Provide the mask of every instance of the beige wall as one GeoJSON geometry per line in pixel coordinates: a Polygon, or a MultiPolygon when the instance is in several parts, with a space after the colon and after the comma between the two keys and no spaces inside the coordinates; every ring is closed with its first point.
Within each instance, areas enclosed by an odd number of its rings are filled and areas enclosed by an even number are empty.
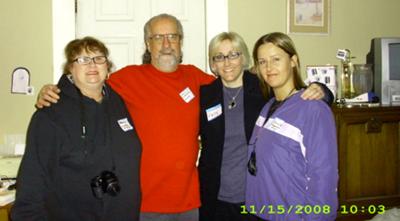
{"type": "MultiPolygon", "coordinates": [[[[370,46],[370,40],[374,37],[386,36],[387,37],[400,36],[400,30],[399,26],[400,16],[400,0],[331,0],[331,30],[330,34],[326,36],[298,35],[291,34],[290,36],[295,42],[301,61],[303,74],[304,76],[304,66],[308,64],[331,64],[340,65],[340,62],[335,57],[337,49],[342,48],[347,48],[351,50],[353,56],[356,56],[353,63],[366,63],[365,57],[369,50],[370,46]]],[[[286,0],[253,0],[249,1],[237,0],[229,0],[229,29],[242,35],[244,39],[247,43],[251,52],[255,41],[261,36],[267,33],[277,31],[286,33],[287,11],[286,0]]]]}
{"type": "Polygon", "coordinates": [[[1,106],[0,113],[0,145],[4,145],[4,135],[15,134],[21,134],[25,135],[28,123],[33,112],[36,95],[31,96],[15,94],[11,94],[11,74],[14,69],[21,66],[25,67],[30,71],[31,77],[31,85],[37,89],[46,82],[52,82],[52,34],[51,11],[51,0],[42,0],[38,1],[30,0],[0,0],[0,86],[0,102],[1,106]]]}
{"type": "MultiPolygon", "coordinates": [[[[10,94],[11,74],[14,68],[21,66],[28,68],[31,74],[31,85],[35,87],[36,91],[44,84],[52,81],[52,45],[51,0],[14,0],[10,1],[0,0],[0,100],[1,105],[0,114],[0,145],[4,144],[4,135],[15,134],[25,134],[28,123],[33,112],[36,93],[32,96],[10,94]]],[[[327,36],[291,35],[297,46],[303,66],[307,64],[340,64],[335,57],[337,48],[348,48],[356,58],[354,63],[364,63],[366,54],[369,49],[371,38],[379,36],[400,36],[400,29],[398,23],[400,16],[398,12],[400,5],[400,0],[331,0],[332,17],[331,26],[331,33],[327,36]]],[[[241,34],[248,44],[250,50],[259,36],[274,31],[286,32],[286,0],[229,0],[229,29],[241,34]]]]}

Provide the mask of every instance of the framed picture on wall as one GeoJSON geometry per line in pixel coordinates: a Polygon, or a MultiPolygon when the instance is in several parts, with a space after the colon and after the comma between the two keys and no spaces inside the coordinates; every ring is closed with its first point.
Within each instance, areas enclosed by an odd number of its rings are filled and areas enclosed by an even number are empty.
{"type": "Polygon", "coordinates": [[[330,18],[330,0],[287,0],[287,11],[288,17],[287,32],[290,33],[319,34],[329,34],[330,18]]]}

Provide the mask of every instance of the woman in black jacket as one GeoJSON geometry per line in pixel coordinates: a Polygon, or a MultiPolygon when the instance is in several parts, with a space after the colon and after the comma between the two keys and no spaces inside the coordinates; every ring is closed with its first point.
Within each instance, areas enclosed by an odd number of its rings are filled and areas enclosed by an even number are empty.
{"type": "Polygon", "coordinates": [[[200,130],[202,145],[199,167],[201,198],[200,221],[251,220],[252,216],[240,214],[240,207],[244,204],[245,194],[247,151],[247,142],[251,135],[254,125],[259,113],[266,101],[261,92],[258,79],[255,75],[247,71],[250,59],[246,44],[238,34],[232,32],[226,33],[224,32],[214,37],[209,46],[209,57],[211,70],[219,77],[213,83],[202,87],[200,100],[201,110],[201,126],[200,130]]]}
{"type": "Polygon", "coordinates": [[[18,173],[16,200],[13,207],[11,216],[13,221],[26,220],[48,221],[101,220],[114,220],[137,221],[139,216],[140,200],[139,167],[141,151],[141,144],[136,133],[133,123],[120,97],[105,82],[113,63],[108,60],[108,50],[103,43],[96,39],[88,37],[71,41],[65,48],[66,63],[64,67],[64,74],[57,85],[61,90],[59,102],[48,108],[41,109],[35,112],[32,118],[28,129],[26,150],[18,173]]]}
{"type": "MultiPolygon", "coordinates": [[[[200,131],[202,147],[199,163],[200,189],[201,196],[200,221],[248,221],[257,220],[256,216],[248,215],[244,209],[247,166],[247,146],[258,115],[267,100],[260,88],[259,80],[256,75],[246,70],[249,66],[250,58],[247,47],[242,38],[234,32],[223,32],[214,37],[209,44],[209,61],[212,72],[219,77],[212,84],[201,87],[200,110],[200,131]]],[[[332,99],[329,88],[313,85],[302,94],[307,98],[320,99],[326,93],[327,100],[332,99]]]]}

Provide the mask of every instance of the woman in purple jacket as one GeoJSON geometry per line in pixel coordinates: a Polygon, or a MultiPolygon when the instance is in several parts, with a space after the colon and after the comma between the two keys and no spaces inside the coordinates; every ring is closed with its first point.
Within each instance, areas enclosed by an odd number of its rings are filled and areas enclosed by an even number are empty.
{"type": "Polygon", "coordinates": [[[336,130],[332,113],[328,105],[321,101],[304,101],[300,96],[304,85],[300,75],[298,55],[292,41],[285,33],[271,33],[261,37],[254,46],[253,55],[259,78],[262,82],[264,92],[276,95],[263,108],[258,118],[249,143],[249,154],[246,197],[246,209],[257,216],[262,220],[285,221],[313,220],[326,221],[335,219],[337,207],[337,187],[338,175],[336,130]]]}

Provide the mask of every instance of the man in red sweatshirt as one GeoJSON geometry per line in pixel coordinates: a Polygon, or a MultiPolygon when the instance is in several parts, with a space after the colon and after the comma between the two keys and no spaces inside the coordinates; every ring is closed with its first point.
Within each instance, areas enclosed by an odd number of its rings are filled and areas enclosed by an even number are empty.
{"type": "Polygon", "coordinates": [[[182,56],[181,47],[183,37],[182,25],[174,16],[162,14],[151,18],[145,25],[145,40],[148,58],[144,57],[144,62],[149,64],[128,66],[112,74],[108,82],[123,98],[134,121],[140,138],[142,142],[143,151],[141,165],[141,180],[142,194],[141,221],[154,220],[183,220],[187,221],[198,220],[198,213],[197,209],[200,205],[198,173],[196,163],[199,147],[197,138],[199,130],[199,90],[201,85],[210,83],[216,78],[205,73],[194,66],[179,64],[182,56]]]}

